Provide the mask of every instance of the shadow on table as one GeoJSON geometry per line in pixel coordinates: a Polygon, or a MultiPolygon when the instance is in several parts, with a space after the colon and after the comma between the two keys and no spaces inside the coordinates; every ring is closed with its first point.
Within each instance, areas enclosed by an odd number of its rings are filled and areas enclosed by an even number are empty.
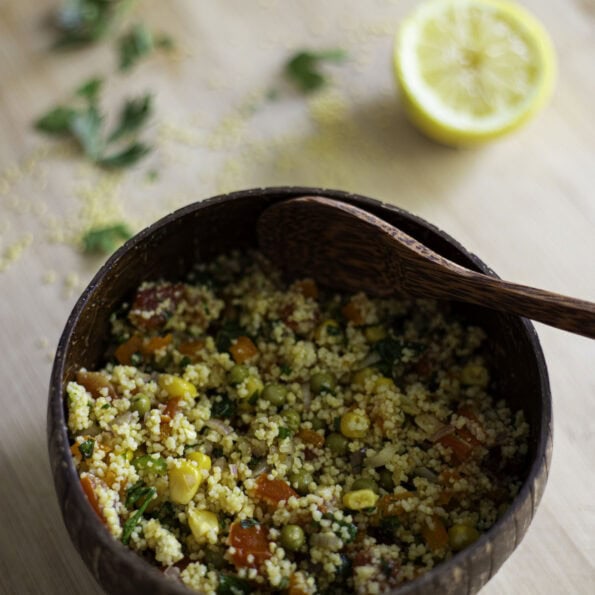
{"type": "MultiPolygon", "coordinates": [[[[422,204],[439,200],[453,189],[481,157],[483,151],[456,149],[442,146],[421,135],[408,121],[401,105],[391,96],[378,97],[375,101],[351,109],[339,102],[312,103],[310,109],[313,125],[299,133],[264,141],[258,157],[245,157],[244,169],[254,167],[254,171],[242,171],[239,178],[247,177],[255,185],[306,185],[341,189],[364,194],[384,200],[415,212],[422,204]]],[[[246,184],[244,180],[237,179],[235,188],[246,184]]]]}

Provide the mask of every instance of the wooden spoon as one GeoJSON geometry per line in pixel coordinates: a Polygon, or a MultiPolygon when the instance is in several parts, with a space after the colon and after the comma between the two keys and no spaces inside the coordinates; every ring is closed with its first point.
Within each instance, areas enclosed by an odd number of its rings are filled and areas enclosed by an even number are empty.
{"type": "Polygon", "coordinates": [[[257,229],[261,250],[288,275],[312,277],[321,284],[345,291],[365,291],[371,295],[384,296],[401,293],[414,296],[467,302],[533,319],[558,328],[595,339],[595,303],[581,300],[508,282],[467,269],[439,255],[410,236],[372,214],[352,205],[332,199],[314,196],[305,196],[277,203],[264,211],[259,219],[257,229]]]}

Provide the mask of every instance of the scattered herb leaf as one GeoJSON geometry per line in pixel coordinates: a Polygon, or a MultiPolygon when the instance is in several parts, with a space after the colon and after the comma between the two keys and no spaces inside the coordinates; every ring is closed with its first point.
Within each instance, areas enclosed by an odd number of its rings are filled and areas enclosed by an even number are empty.
{"type": "Polygon", "coordinates": [[[96,77],[88,80],[79,87],[75,92],[76,95],[85,99],[91,104],[95,104],[99,101],[99,96],[103,86],[103,79],[96,77]]]}
{"type": "Polygon", "coordinates": [[[90,44],[104,37],[117,19],[118,14],[129,2],[125,0],[65,0],[62,6],[57,12],[56,26],[58,30],[58,37],[54,44],[54,48],[65,48],[90,44]]]}
{"type": "Polygon", "coordinates": [[[94,228],[88,231],[82,238],[83,248],[84,252],[89,254],[93,253],[108,254],[112,253],[117,247],[121,243],[131,237],[132,233],[124,223],[118,223],[112,225],[94,228]]]}
{"type": "Polygon", "coordinates": [[[119,52],[119,70],[124,71],[131,69],[138,61],[152,52],[156,49],[161,49],[165,51],[170,51],[174,46],[173,40],[170,36],[163,34],[153,35],[151,31],[142,23],[138,23],[134,25],[120,38],[118,46],[119,52]]]}
{"type": "Polygon", "coordinates": [[[347,54],[341,49],[335,49],[319,52],[301,51],[296,53],[285,65],[285,72],[288,78],[294,82],[302,92],[309,93],[323,87],[327,82],[327,77],[319,71],[320,64],[324,62],[330,62],[341,63],[347,58],[347,54]]]}
{"type": "Polygon", "coordinates": [[[152,150],[146,145],[142,143],[135,142],[126,148],[111,155],[103,157],[97,160],[98,164],[108,168],[121,168],[133,165],[152,150]]]}
{"type": "Polygon", "coordinates": [[[60,135],[61,134],[68,134],[70,131],[70,122],[75,113],[75,111],[71,108],[62,106],[58,106],[50,111],[35,122],[35,128],[40,131],[50,134],[60,135]]]}
{"type": "Polygon", "coordinates": [[[118,124],[116,128],[109,137],[108,141],[112,142],[139,130],[139,129],[146,121],[151,114],[152,108],[152,96],[148,93],[143,96],[136,99],[130,99],[126,101],[121,111],[118,124]]]}
{"type": "Polygon", "coordinates": [[[130,509],[139,501],[142,499],[140,506],[133,515],[131,515],[124,525],[121,540],[123,544],[127,545],[134,529],[140,520],[148,505],[157,495],[156,488],[146,486],[143,481],[139,481],[126,491],[126,507],[130,509]]]}

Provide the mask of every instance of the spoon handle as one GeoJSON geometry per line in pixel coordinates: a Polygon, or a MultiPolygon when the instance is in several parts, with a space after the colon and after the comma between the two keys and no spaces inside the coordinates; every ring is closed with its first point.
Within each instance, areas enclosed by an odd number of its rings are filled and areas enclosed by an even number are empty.
{"type": "MultiPolygon", "coordinates": [[[[440,287],[428,277],[436,271],[430,266],[427,271],[429,284],[432,285],[432,295],[437,298],[454,299],[529,318],[563,330],[591,338],[595,338],[595,303],[566,296],[552,292],[506,281],[469,270],[449,261],[449,266],[444,267],[441,273],[440,287]],[[453,283],[448,283],[450,277],[453,283]]],[[[420,268],[426,268],[417,260],[415,273],[408,276],[406,264],[403,273],[403,288],[407,289],[408,285],[415,283],[418,294],[420,282],[420,268]]]]}

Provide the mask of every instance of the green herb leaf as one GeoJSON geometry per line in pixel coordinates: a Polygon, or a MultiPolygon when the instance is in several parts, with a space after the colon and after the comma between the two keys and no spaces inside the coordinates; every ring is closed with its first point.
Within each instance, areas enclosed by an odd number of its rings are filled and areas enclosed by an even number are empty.
{"type": "Polygon", "coordinates": [[[161,456],[155,457],[148,454],[136,458],[132,460],[132,465],[139,471],[153,472],[157,474],[164,474],[167,470],[167,462],[161,456]]]}
{"type": "Polygon", "coordinates": [[[220,400],[213,402],[211,409],[211,413],[213,417],[222,418],[229,418],[233,416],[235,412],[235,403],[225,396],[223,396],[220,400]]]}
{"type": "Polygon", "coordinates": [[[229,321],[223,324],[223,325],[217,334],[215,342],[219,352],[223,352],[228,351],[234,340],[243,335],[246,335],[246,331],[236,323],[232,321],[229,321]]]}
{"type": "Polygon", "coordinates": [[[285,364],[281,364],[280,367],[280,371],[282,375],[288,375],[292,373],[292,369],[289,365],[285,364]]]}
{"type": "Polygon", "coordinates": [[[120,168],[129,166],[134,164],[151,151],[150,147],[140,142],[134,142],[126,148],[119,152],[97,159],[97,163],[108,168],[120,168]]]}
{"type": "Polygon", "coordinates": [[[82,456],[83,461],[84,460],[92,457],[95,444],[95,440],[89,439],[79,444],[79,450],[82,456]]]}
{"type": "Polygon", "coordinates": [[[347,55],[342,49],[334,49],[319,52],[301,51],[297,53],[286,63],[285,72],[289,79],[293,81],[303,93],[309,93],[323,87],[327,82],[327,78],[319,70],[321,62],[329,61],[339,63],[345,60],[347,55]]]}
{"type": "Polygon", "coordinates": [[[84,235],[82,240],[83,244],[83,249],[85,253],[91,253],[110,254],[117,248],[119,244],[131,237],[132,233],[125,223],[118,223],[113,225],[95,228],[91,229],[84,235]]]}
{"type": "Polygon", "coordinates": [[[58,106],[50,111],[35,122],[35,128],[40,131],[50,134],[68,134],[70,131],[70,124],[72,119],[76,112],[72,109],[68,107],[58,106]]]}
{"type": "Polygon", "coordinates": [[[138,130],[146,121],[151,114],[152,110],[152,97],[149,93],[136,99],[131,99],[126,101],[121,111],[118,124],[116,128],[109,137],[108,141],[112,142],[138,130]]]}
{"type": "Polygon", "coordinates": [[[152,34],[144,24],[139,23],[132,26],[128,32],[119,39],[119,68],[123,71],[130,69],[138,60],[152,52],[155,46],[152,34]]]}
{"type": "Polygon", "coordinates": [[[217,595],[242,595],[252,593],[252,587],[250,583],[245,580],[233,575],[221,574],[219,577],[219,581],[217,589],[217,595]]]}
{"type": "Polygon", "coordinates": [[[289,428],[283,427],[279,427],[278,433],[278,437],[281,439],[285,439],[289,437],[291,435],[291,431],[289,428]]]}
{"type": "Polygon", "coordinates": [[[128,519],[124,525],[121,540],[123,544],[127,545],[129,541],[131,534],[143,515],[148,505],[157,495],[156,487],[147,487],[142,481],[135,484],[127,490],[126,507],[130,508],[142,498],[143,500],[137,511],[128,519]]]}
{"type": "Polygon", "coordinates": [[[252,518],[248,518],[240,521],[240,523],[241,527],[245,529],[253,527],[260,524],[256,519],[252,518]]]}
{"type": "Polygon", "coordinates": [[[103,79],[95,77],[88,80],[79,87],[75,92],[76,95],[81,97],[87,100],[91,104],[95,104],[98,102],[99,96],[103,86],[103,79]]]}
{"type": "Polygon", "coordinates": [[[121,7],[127,4],[126,0],[65,0],[57,15],[56,24],[58,31],[58,37],[54,44],[54,48],[65,48],[93,43],[106,35],[116,18],[121,7]]]}
{"type": "Polygon", "coordinates": [[[70,131],[81,147],[83,151],[91,160],[96,161],[100,156],[103,150],[104,144],[101,135],[102,117],[95,106],[91,106],[85,110],[75,113],[70,122],[70,131]]]}

